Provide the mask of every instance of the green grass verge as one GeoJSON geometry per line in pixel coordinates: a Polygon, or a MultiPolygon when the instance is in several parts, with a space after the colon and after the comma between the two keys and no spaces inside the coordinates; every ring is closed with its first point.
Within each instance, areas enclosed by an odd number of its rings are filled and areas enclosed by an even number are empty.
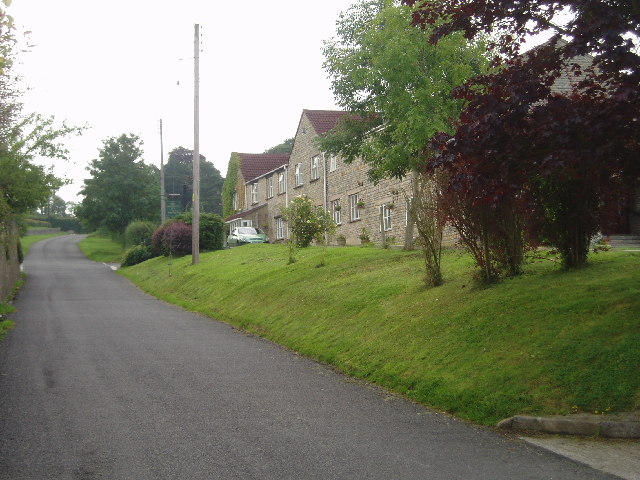
{"type": "Polygon", "coordinates": [[[286,247],[278,245],[247,245],[236,249],[204,253],[198,266],[191,265],[191,256],[177,259],[157,258],[119,272],[156,297],[229,323],[334,366],[348,374],[382,385],[423,403],[485,425],[515,414],[560,414],[575,411],[619,411],[640,408],[640,254],[614,251],[594,255],[588,268],[565,273],[546,260],[530,264],[523,275],[487,288],[473,287],[471,258],[456,252],[446,252],[443,261],[446,285],[428,290],[422,287],[423,265],[418,253],[355,247],[301,250],[298,261],[288,266],[286,247]]]}
{"type": "MultiPolygon", "coordinates": [[[[6,333],[14,327],[15,323],[5,317],[16,310],[13,304],[0,302],[0,342],[5,337],[6,333]]],[[[20,279],[16,283],[13,288],[13,291],[9,297],[10,299],[14,298],[18,290],[22,286],[24,279],[24,274],[22,274],[20,279]]]]}
{"type": "Polygon", "coordinates": [[[122,244],[109,238],[98,236],[93,234],[80,241],[78,245],[81,251],[90,259],[97,262],[118,263],[121,261],[124,251],[124,249],[122,244]]]}
{"type": "Polygon", "coordinates": [[[16,310],[12,305],[0,302],[0,342],[9,330],[14,327],[14,322],[3,317],[12,312],[16,310]]]}
{"type": "Polygon", "coordinates": [[[49,234],[33,235],[23,236],[20,240],[25,257],[31,246],[35,243],[42,240],[49,238],[68,234],[64,232],[49,234]]]}

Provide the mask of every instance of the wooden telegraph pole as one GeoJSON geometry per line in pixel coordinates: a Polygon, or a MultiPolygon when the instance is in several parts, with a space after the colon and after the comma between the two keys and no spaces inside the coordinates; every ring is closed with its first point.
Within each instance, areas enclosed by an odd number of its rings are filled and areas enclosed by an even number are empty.
{"type": "Polygon", "coordinates": [[[199,260],[200,200],[200,170],[199,137],[199,59],[200,43],[199,24],[195,24],[194,35],[194,138],[193,161],[193,187],[192,210],[192,265],[198,264],[199,260]]]}
{"type": "Polygon", "coordinates": [[[163,225],[166,221],[166,200],[165,183],[164,172],[163,149],[163,141],[162,118],[159,122],[160,130],[160,151],[161,155],[160,178],[160,186],[161,208],[161,222],[163,225]]]}

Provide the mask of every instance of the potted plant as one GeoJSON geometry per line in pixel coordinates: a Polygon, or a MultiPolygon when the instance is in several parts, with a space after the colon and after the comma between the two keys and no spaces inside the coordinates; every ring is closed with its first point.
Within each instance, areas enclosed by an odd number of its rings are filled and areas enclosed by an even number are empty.
{"type": "Polygon", "coordinates": [[[367,244],[370,242],[370,238],[369,233],[366,228],[363,227],[359,236],[360,240],[361,240],[361,244],[367,244]]]}
{"type": "Polygon", "coordinates": [[[364,200],[360,199],[356,204],[357,207],[359,208],[363,208],[365,207],[365,203],[364,200]]]}
{"type": "Polygon", "coordinates": [[[339,205],[335,205],[334,207],[334,211],[340,211],[341,209],[341,205],[337,204],[339,205]]]}
{"type": "Polygon", "coordinates": [[[339,234],[336,238],[337,244],[339,246],[345,246],[346,244],[346,238],[343,234],[339,234]]]}

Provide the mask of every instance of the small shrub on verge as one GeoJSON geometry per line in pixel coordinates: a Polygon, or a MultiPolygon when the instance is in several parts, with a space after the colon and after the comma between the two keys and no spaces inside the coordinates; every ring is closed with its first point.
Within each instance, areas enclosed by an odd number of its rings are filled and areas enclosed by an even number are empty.
{"type": "Polygon", "coordinates": [[[191,226],[182,221],[176,221],[172,220],[156,229],[152,236],[152,251],[157,255],[185,255],[191,253],[192,233],[191,226]]]}
{"type": "Polygon", "coordinates": [[[126,227],[124,235],[126,247],[131,247],[139,245],[151,245],[153,234],[156,226],[153,222],[147,221],[133,221],[126,227]]]}
{"type": "Polygon", "coordinates": [[[122,266],[132,266],[138,264],[155,257],[156,256],[151,245],[136,245],[128,250],[125,254],[122,264],[122,266]]]}

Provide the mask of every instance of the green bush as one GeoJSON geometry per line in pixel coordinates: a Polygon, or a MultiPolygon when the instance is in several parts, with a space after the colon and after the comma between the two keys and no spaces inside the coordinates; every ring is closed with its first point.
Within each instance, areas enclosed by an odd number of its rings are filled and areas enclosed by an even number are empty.
{"type": "Polygon", "coordinates": [[[155,257],[155,255],[151,246],[152,245],[138,245],[129,249],[125,254],[122,264],[122,266],[130,266],[138,264],[155,257]]]}
{"type": "MultiPolygon", "coordinates": [[[[200,213],[199,238],[200,250],[221,250],[223,247],[223,239],[224,221],[219,215],[211,213],[200,213]]],[[[191,225],[192,221],[192,216],[191,212],[185,212],[178,216],[175,220],[183,220],[186,224],[191,225]]]]}
{"type": "Polygon", "coordinates": [[[26,227],[45,228],[52,228],[52,227],[51,223],[45,220],[40,220],[28,217],[24,219],[24,223],[28,226],[26,227]]]}
{"type": "Polygon", "coordinates": [[[126,248],[141,245],[145,245],[150,246],[152,242],[152,236],[157,226],[153,222],[147,221],[133,221],[126,227],[124,235],[125,243],[126,248]]]}
{"type": "Polygon", "coordinates": [[[325,232],[331,235],[335,232],[336,226],[330,214],[321,207],[313,206],[311,199],[305,196],[299,196],[292,199],[288,207],[280,209],[284,218],[289,224],[292,242],[298,247],[305,248],[309,246],[313,240],[323,245],[325,232]]]}
{"type": "Polygon", "coordinates": [[[62,231],[68,232],[69,231],[73,231],[77,233],[82,233],[84,232],[82,224],[77,218],[73,217],[57,217],[49,216],[49,222],[54,228],[58,228],[62,231]]]}

